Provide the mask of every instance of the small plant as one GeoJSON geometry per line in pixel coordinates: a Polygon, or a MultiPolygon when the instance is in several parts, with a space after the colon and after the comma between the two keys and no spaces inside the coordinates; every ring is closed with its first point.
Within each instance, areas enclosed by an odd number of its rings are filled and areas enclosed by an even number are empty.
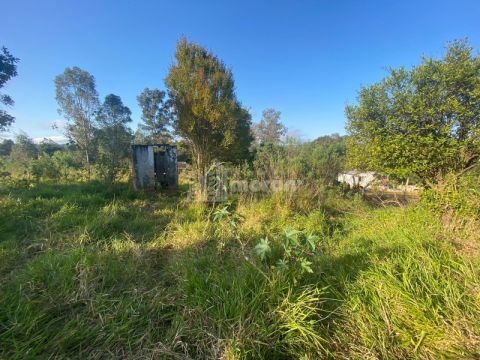
{"type": "Polygon", "coordinates": [[[217,209],[213,214],[213,221],[217,222],[222,220],[226,218],[231,215],[231,213],[228,209],[228,205],[217,209]]]}
{"type": "Polygon", "coordinates": [[[313,273],[312,267],[314,258],[320,254],[317,249],[317,245],[319,241],[319,237],[313,234],[303,232],[298,230],[287,228],[278,237],[275,242],[278,246],[274,247],[267,237],[261,239],[255,247],[255,251],[261,261],[268,261],[272,263],[271,268],[278,272],[287,274],[295,283],[304,273],[313,273]]]}
{"type": "Polygon", "coordinates": [[[245,245],[242,240],[240,235],[239,226],[243,219],[244,218],[231,209],[231,205],[229,202],[225,205],[217,208],[213,213],[212,219],[215,224],[214,231],[215,236],[218,241],[218,249],[223,249],[226,243],[230,240],[234,240],[240,244],[243,249],[245,245]]]}
{"type": "Polygon", "coordinates": [[[267,237],[264,237],[266,238],[260,240],[260,241],[255,247],[256,254],[260,257],[261,260],[264,260],[267,254],[271,252],[271,249],[269,241],[267,237]]]}
{"type": "Polygon", "coordinates": [[[216,222],[228,221],[228,223],[233,229],[237,229],[239,223],[243,220],[242,216],[238,215],[238,214],[231,210],[232,205],[229,203],[225,204],[227,205],[217,208],[213,213],[213,221],[216,222]]]}

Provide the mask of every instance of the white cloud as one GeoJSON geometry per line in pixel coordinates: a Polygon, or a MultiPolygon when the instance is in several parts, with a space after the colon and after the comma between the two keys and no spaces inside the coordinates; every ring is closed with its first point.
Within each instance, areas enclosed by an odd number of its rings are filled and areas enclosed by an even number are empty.
{"type": "Polygon", "coordinates": [[[68,138],[66,136],[62,135],[53,135],[55,136],[51,136],[39,137],[33,138],[34,143],[40,143],[45,139],[47,139],[55,142],[59,144],[64,144],[68,142],[68,138]]]}

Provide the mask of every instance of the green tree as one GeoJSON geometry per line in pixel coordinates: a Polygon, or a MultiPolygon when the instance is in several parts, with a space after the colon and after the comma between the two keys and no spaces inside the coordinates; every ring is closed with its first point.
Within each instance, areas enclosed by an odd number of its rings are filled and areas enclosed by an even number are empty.
{"type": "Polygon", "coordinates": [[[0,143],[0,156],[9,156],[12,150],[14,143],[14,141],[10,139],[5,139],[1,142],[0,143]]]}
{"type": "Polygon", "coordinates": [[[235,118],[235,128],[231,131],[236,140],[230,143],[228,149],[226,149],[217,153],[215,158],[218,160],[235,164],[240,164],[247,160],[251,160],[250,146],[253,140],[251,124],[252,124],[250,112],[246,109],[238,105],[232,114],[235,118]]]}
{"type": "Polygon", "coordinates": [[[48,155],[44,154],[38,157],[38,159],[34,159],[29,162],[29,171],[30,175],[34,177],[36,181],[39,181],[41,178],[54,180],[58,179],[61,175],[60,170],[55,160],[48,155]]]}
{"type": "Polygon", "coordinates": [[[283,144],[276,144],[268,143],[255,147],[255,158],[253,162],[253,168],[257,179],[266,180],[307,180],[311,184],[331,185],[335,182],[338,174],[344,168],[345,158],[345,137],[334,134],[327,136],[323,136],[313,141],[303,143],[294,138],[287,138],[283,144]]]}
{"type": "Polygon", "coordinates": [[[139,125],[133,135],[133,140],[134,144],[149,144],[150,142],[146,133],[142,130],[141,125],[139,125]]]}
{"type": "Polygon", "coordinates": [[[248,111],[242,108],[235,95],[233,78],[232,73],[221,60],[197,44],[188,42],[182,37],[177,46],[176,61],[171,67],[166,82],[174,110],[175,117],[173,125],[177,133],[189,142],[192,153],[192,161],[200,183],[200,193],[205,190],[203,182],[206,169],[214,159],[231,160],[240,160],[237,156],[246,154],[251,140],[250,128],[251,120],[248,111]]]}
{"type": "Polygon", "coordinates": [[[390,70],[389,76],[378,83],[361,89],[358,96],[358,104],[346,106],[347,130],[349,137],[347,141],[348,166],[373,170],[404,177],[415,174],[426,182],[436,180],[449,171],[461,171],[476,162],[480,153],[480,57],[471,55],[473,50],[464,40],[448,44],[446,54],[442,59],[424,58],[420,64],[408,70],[404,68],[390,70]]]}
{"type": "Polygon", "coordinates": [[[305,144],[301,147],[302,151],[301,152],[304,160],[306,177],[315,180],[328,184],[333,184],[336,180],[339,172],[343,170],[345,163],[346,146],[345,145],[345,137],[337,134],[331,134],[333,135],[322,136],[310,143],[305,144]]]}
{"type": "Polygon", "coordinates": [[[15,138],[15,143],[12,150],[11,156],[15,158],[16,160],[25,161],[32,159],[36,159],[38,156],[38,149],[34,142],[32,138],[30,138],[26,133],[20,132],[22,133],[17,134],[15,138]]]}
{"type": "Polygon", "coordinates": [[[38,159],[38,147],[34,144],[33,139],[29,137],[26,133],[21,132],[15,136],[15,145],[14,143],[10,156],[10,160],[17,165],[14,166],[19,169],[23,169],[23,173],[27,174],[30,161],[38,159]]]}
{"type": "Polygon", "coordinates": [[[280,143],[281,137],[285,135],[288,129],[281,123],[280,119],[281,113],[271,108],[262,111],[262,117],[261,121],[257,124],[255,124],[253,128],[256,142],[259,144],[276,144],[280,143]]]}
{"type": "Polygon", "coordinates": [[[75,146],[67,146],[61,151],[57,151],[51,156],[56,165],[59,170],[64,178],[67,179],[70,171],[74,170],[78,170],[82,167],[81,158],[77,155],[77,151],[75,150],[75,146]]]}
{"type": "Polygon", "coordinates": [[[55,152],[60,151],[62,150],[62,146],[59,144],[50,139],[46,138],[45,138],[39,143],[38,148],[40,153],[45,155],[52,156],[55,152]]]}
{"type": "MultiPolygon", "coordinates": [[[[4,87],[5,83],[9,81],[13,77],[17,76],[17,64],[19,59],[14,57],[5,47],[2,47],[0,54],[0,89],[4,87]]],[[[14,117],[9,114],[4,110],[0,109],[0,132],[5,131],[7,127],[11,125],[14,121],[14,117]]],[[[7,106],[13,106],[14,102],[12,98],[5,94],[0,93],[0,104],[7,106]]]]}
{"type": "Polygon", "coordinates": [[[105,99],[100,109],[98,116],[98,122],[99,126],[98,133],[98,142],[99,148],[98,161],[106,180],[110,183],[114,183],[123,162],[128,156],[132,139],[132,133],[127,124],[132,121],[130,109],[124,105],[120,97],[111,93],[105,99]]]}
{"type": "Polygon", "coordinates": [[[55,78],[56,97],[59,107],[59,113],[64,115],[69,122],[67,126],[67,135],[76,142],[84,154],[85,160],[90,175],[90,165],[93,160],[93,155],[95,151],[95,145],[93,141],[95,130],[95,118],[99,105],[98,95],[96,89],[95,80],[93,76],[87,72],[77,67],[65,69],[63,74],[59,75],[55,78]]]}
{"type": "Polygon", "coordinates": [[[191,152],[192,154],[190,147],[189,142],[183,139],[179,139],[173,143],[176,146],[177,150],[177,160],[180,162],[186,162],[190,164],[192,163],[191,152]]]}
{"type": "Polygon", "coordinates": [[[138,103],[142,111],[142,119],[143,123],[139,125],[139,129],[144,135],[144,141],[155,143],[162,143],[171,141],[171,136],[167,127],[171,121],[170,102],[165,99],[166,93],[158,89],[153,89],[145,88],[137,98],[138,103]]]}

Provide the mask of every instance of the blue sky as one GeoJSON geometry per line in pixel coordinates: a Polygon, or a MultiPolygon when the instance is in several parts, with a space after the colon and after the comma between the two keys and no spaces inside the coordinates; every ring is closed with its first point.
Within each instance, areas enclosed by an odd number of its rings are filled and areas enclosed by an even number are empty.
{"type": "Polygon", "coordinates": [[[245,107],[250,108],[254,121],[258,121],[264,108],[272,107],[282,112],[282,120],[293,132],[308,139],[335,132],[344,133],[344,104],[354,102],[359,88],[379,80],[385,75],[387,67],[410,66],[419,62],[422,55],[440,56],[447,41],[467,37],[476,50],[480,49],[480,1],[332,1],[141,1],[32,1],[16,0],[2,3],[2,24],[0,28],[0,43],[21,59],[18,68],[19,76],[8,83],[4,90],[17,102],[10,112],[17,118],[12,133],[22,130],[35,138],[62,135],[50,127],[55,122],[61,122],[54,96],[53,78],[67,67],[78,66],[92,73],[97,81],[97,89],[102,99],[109,93],[118,94],[132,111],[135,130],[140,116],[136,97],[144,87],[164,88],[164,80],[173,58],[176,42],[183,35],[215,52],[233,70],[238,97],[245,107]]]}

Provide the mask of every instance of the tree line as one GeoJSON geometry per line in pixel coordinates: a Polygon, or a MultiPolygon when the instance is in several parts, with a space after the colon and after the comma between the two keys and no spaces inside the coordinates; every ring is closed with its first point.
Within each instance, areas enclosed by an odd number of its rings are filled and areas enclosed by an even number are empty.
{"type": "MultiPolygon", "coordinates": [[[[182,38],[177,45],[174,61],[165,80],[166,90],[145,88],[136,98],[141,109],[141,123],[134,134],[128,125],[132,122],[131,111],[117,94],[109,94],[101,101],[98,94],[94,76],[79,67],[69,67],[54,79],[56,99],[59,112],[68,122],[65,129],[69,142],[69,146],[58,146],[57,150],[69,148],[86,168],[89,178],[93,165],[108,182],[114,182],[128,160],[131,143],[178,143],[182,154],[192,163],[199,182],[213,159],[237,164],[251,157],[252,144],[276,144],[286,133],[286,128],[280,121],[280,112],[270,109],[265,110],[259,124],[252,126],[251,114],[236,97],[232,71],[216,56],[199,45],[182,38]]],[[[44,152],[40,149],[32,150],[36,147],[26,134],[18,134],[16,141],[17,145],[13,155],[17,160],[37,159],[44,152]]],[[[16,75],[16,59],[4,48],[2,67],[5,72],[1,85],[16,75]]],[[[10,116],[2,121],[3,130],[14,121],[10,116]]],[[[3,151],[9,153],[8,148],[14,144],[8,140],[2,144],[3,151]]],[[[43,142],[40,147],[45,147],[48,142],[43,142]]]]}
{"type": "MultiPolygon", "coordinates": [[[[66,132],[70,142],[66,147],[79,156],[89,175],[93,164],[108,182],[114,182],[127,164],[131,143],[177,143],[181,157],[192,163],[198,182],[202,182],[207,168],[214,160],[240,164],[246,161],[250,164],[287,152],[277,147],[288,132],[280,120],[281,113],[273,109],[264,110],[260,123],[253,124],[250,111],[237,99],[232,71],[215,55],[201,46],[183,37],[177,44],[175,59],[168,72],[165,82],[166,91],[145,88],[137,99],[143,115],[138,129],[134,134],[129,125],[132,121],[131,112],[118,95],[109,94],[100,102],[93,75],[77,67],[68,68],[55,78],[56,99],[61,113],[68,122],[66,132]]],[[[377,83],[360,89],[356,104],[345,106],[347,137],[338,139],[339,147],[334,151],[336,158],[343,159],[346,152],[347,167],[381,172],[403,180],[410,177],[425,184],[437,182],[447,173],[460,173],[477,164],[480,153],[480,58],[465,39],[448,44],[445,55],[440,59],[424,57],[419,65],[408,68],[390,69],[388,76],[377,83]]],[[[28,137],[21,133],[16,142],[17,150],[12,151],[13,142],[4,141],[0,146],[0,153],[11,153],[18,158],[36,155],[28,137]]],[[[0,88],[16,74],[16,64],[20,61],[3,48],[0,57],[0,88]]],[[[4,131],[15,119],[4,110],[0,111],[0,130],[4,131]]],[[[0,94],[0,102],[8,107],[14,104],[9,95],[0,94]]],[[[302,161],[313,167],[321,167],[325,160],[319,159],[314,162],[302,161]]],[[[343,161],[331,161],[333,169],[338,172],[343,161]]],[[[63,162],[72,166],[76,162],[65,158],[63,162]]],[[[44,143],[44,149],[53,145],[44,143]]]]}

